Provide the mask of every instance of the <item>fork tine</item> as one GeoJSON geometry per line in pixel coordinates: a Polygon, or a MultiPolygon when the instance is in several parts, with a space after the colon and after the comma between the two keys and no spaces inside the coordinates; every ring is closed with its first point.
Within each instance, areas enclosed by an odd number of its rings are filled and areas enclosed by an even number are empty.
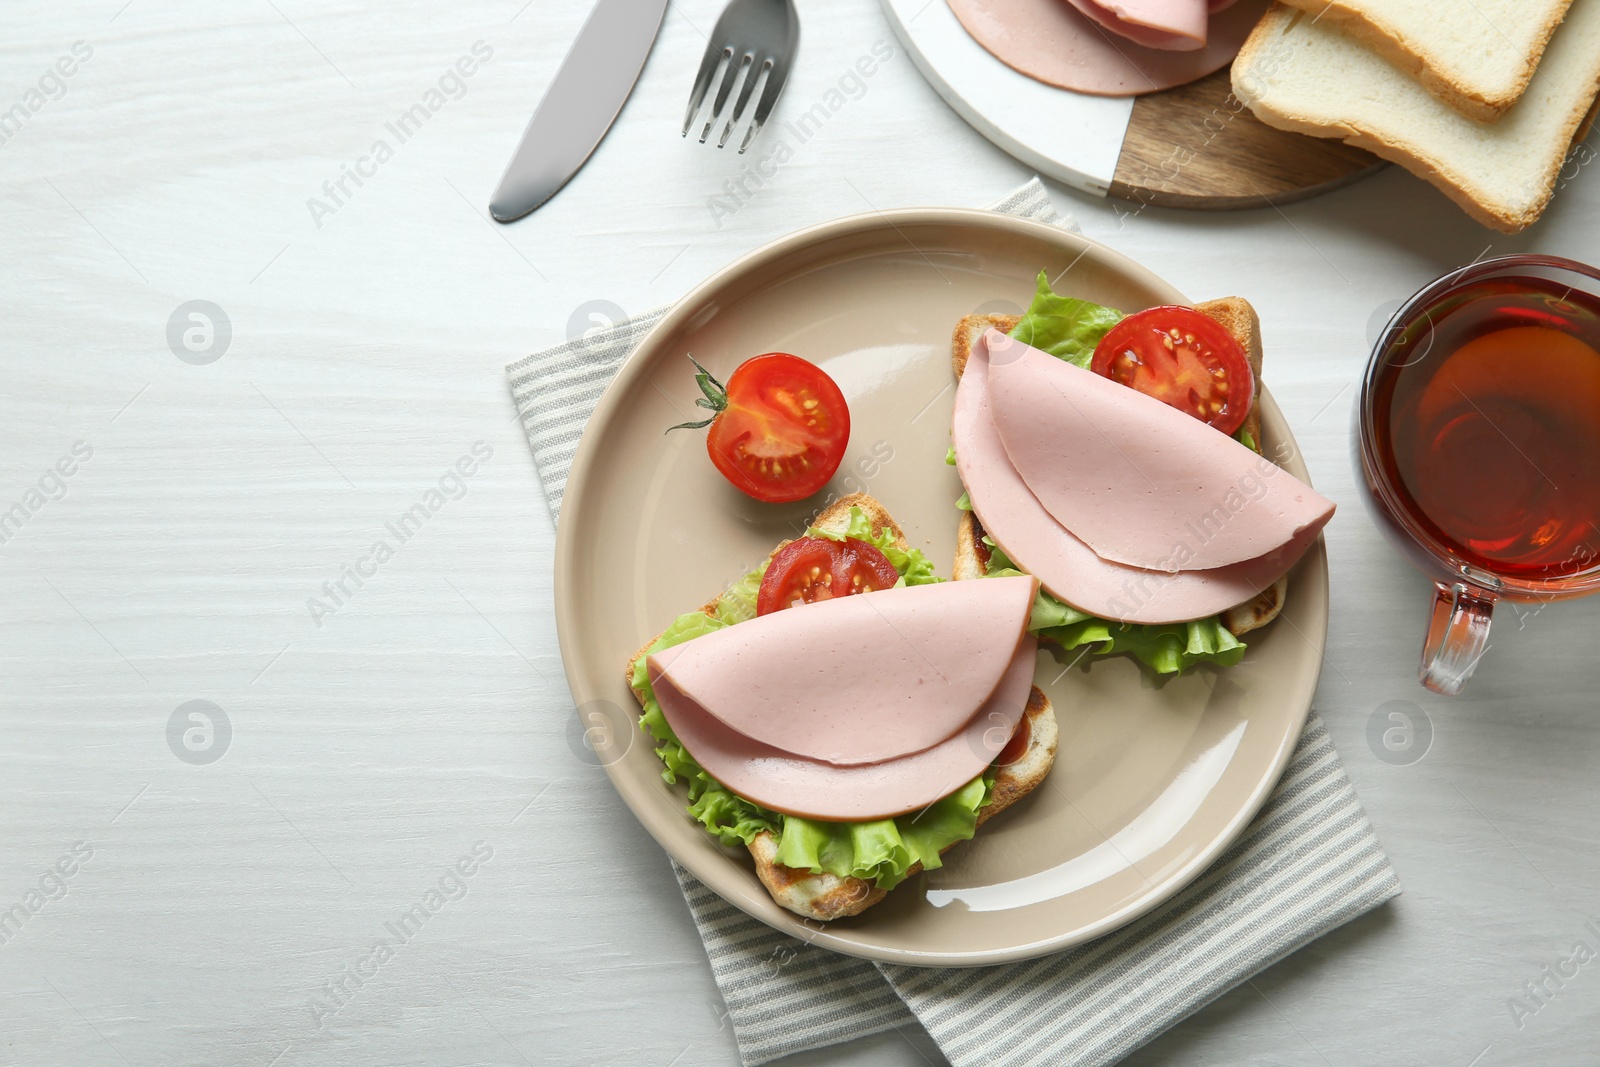
{"type": "Polygon", "coordinates": [[[731,49],[708,44],[692,89],[683,125],[682,135],[686,136],[703,102],[710,84],[718,69],[723,58],[731,55],[731,49]]]}
{"type": "Polygon", "coordinates": [[[717,144],[719,149],[725,146],[733,130],[744,118],[753,92],[761,78],[773,66],[771,56],[757,56],[748,67],[748,74],[744,79],[735,104],[717,144]]]}
{"type": "Polygon", "coordinates": [[[743,154],[769,117],[781,92],[789,72],[787,57],[775,58],[756,108],[753,121],[738,150],[739,154],[743,154]]]}
{"type": "Polygon", "coordinates": [[[723,110],[735,82],[753,57],[748,52],[743,55],[736,55],[730,58],[723,77],[718,89],[710,115],[699,138],[699,143],[704,143],[709,135],[712,128],[722,116],[723,110]]]}
{"type": "Polygon", "coordinates": [[[760,120],[755,120],[749,127],[738,149],[738,154],[744,154],[749,145],[761,128],[763,124],[760,120]]]}

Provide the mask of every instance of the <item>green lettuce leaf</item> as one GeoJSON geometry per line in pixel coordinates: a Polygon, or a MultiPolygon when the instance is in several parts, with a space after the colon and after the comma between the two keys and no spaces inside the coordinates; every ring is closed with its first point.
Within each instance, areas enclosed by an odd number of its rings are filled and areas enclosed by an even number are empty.
{"type": "MultiPolygon", "coordinates": [[[[1088,653],[1096,655],[1127,653],[1158,674],[1175,674],[1203,662],[1229,667],[1241,661],[1247,646],[1226,629],[1219,615],[1180,624],[1163,625],[1118,623],[1092,616],[1060,601],[1041,587],[1037,593],[1028,628],[1030,632],[1058,643],[1065,652],[1089,646],[1088,653]]],[[[991,552],[984,577],[1018,576],[1023,573],[987,535],[982,539],[991,552]]]]}
{"type": "MultiPolygon", "coordinates": [[[[672,785],[681,779],[687,783],[690,814],[724,845],[747,844],[763,830],[780,831],[783,817],[738,797],[706,773],[679,742],[664,717],[650,685],[645,661],[647,655],[685,642],[734,623],[723,619],[724,600],[737,595],[733,589],[719,598],[717,616],[697,611],[679,616],[633,665],[632,685],[646,694],[639,723],[657,742],[655,752],[664,764],[663,779],[672,785]]],[[[727,606],[734,612],[741,610],[736,602],[727,606]]]]}
{"type": "Polygon", "coordinates": [[[728,625],[755,617],[757,613],[757,604],[760,584],[767,568],[764,560],[761,566],[743,577],[728,588],[716,601],[716,611],[718,620],[728,625]]]}
{"type": "MultiPolygon", "coordinates": [[[[961,510],[968,511],[973,511],[968,493],[964,491],[956,503],[956,507],[961,510]]],[[[957,465],[957,460],[955,451],[953,445],[947,447],[946,464],[953,466],[957,465]]]]}
{"type": "MultiPolygon", "coordinates": [[[[650,687],[645,656],[754,617],[758,591],[766,563],[730,586],[715,602],[713,615],[698,611],[679,616],[632,666],[631,684],[645,695],[639,724],[656,743],[655,752],[664,765],[662,778],[671,785],[683,780],[687,784],[690,813],[723,845],[747,845],[763,831],[778,836],[778,863],[801,869],[863,878],[886,890],[900,883],[916,862],[928,869],[939,867],[941,850],[974,834],[977,813],[990,798],[993,776],[989,771],[918,814],[868,822],[830,822],[800,818],[768,810],[736,795],[704,771],[673,734],[650,687]]],[[[901,575],[898,585],[917,585],[938,582],[931,562],[917,549],[898,550],[887,530],[874,536],[869,518],[858,508],[852,508],[848,528],[841,534],[810,528],[806,535],[841,540],[849,536],[872,544],[883,552],[901,575]]]]}
{"type": "Polygon", "coordinates": [[[973,837],[979,810],[991,799],[993,776],[986,773],[914,816],[868,822],[848,823],[823,822],[788,815],[775,861],[782,865],[816,872],[850,866],[858,869],[857,876],[874,882],[879,888],[888,889],[902,881],[910,867],[919,862],[930,871],[942,865],[941,851],[956,842],[973,837]]]}
{"type": "Polygon", "coordinates": [[[1038,276],[1036,293],[1027,310],[1011,332],[1010,336],[1085,369],[1089,367],[1095,348],[1103,337],[1124,317],[1121,312],[1086,301],[1057,295],[1050,287],[1046,273],[1042,269],[1038,276]]]}

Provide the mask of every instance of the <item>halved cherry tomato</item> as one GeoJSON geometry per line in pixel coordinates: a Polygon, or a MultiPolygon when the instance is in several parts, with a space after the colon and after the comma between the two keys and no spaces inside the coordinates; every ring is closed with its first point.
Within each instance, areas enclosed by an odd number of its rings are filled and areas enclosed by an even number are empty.
{"type": "Polygon", "coordinates": [[[836,472],[849,441],[850,421],[846,402],[836,383],[817,366],[792,354],[775,352],[756,356],[739,365],[723,386],[697,363],[696,379],[706,397],[696,403],[715,412],[710,420],[676,426],[671,429],[709,427],[707,449],[714,466],[739,490],[762,502],[791,502],[814,495],[836,472]]]}
{"type": "Polygon", "coordinates": [[[1245,352],[1237,340],[1219,323],[1194,309],[1179,306],[1158,306],[1129,315],[1109,331],[1097,346],[1089,369],[1187,413],[1230,436],[1244,423],[1254,398],[1254,380],[1245,352]]]}
{"type": "Polygon", "coordinates": [[[777,553],[769,564],[758,591],[757,614],[764,615],[802,604],[890,588],[899,580],[899,574],[883,553],[871,544],[852,538],[839,541],[818,537],[806,537],[792,541],[777,553]]]}

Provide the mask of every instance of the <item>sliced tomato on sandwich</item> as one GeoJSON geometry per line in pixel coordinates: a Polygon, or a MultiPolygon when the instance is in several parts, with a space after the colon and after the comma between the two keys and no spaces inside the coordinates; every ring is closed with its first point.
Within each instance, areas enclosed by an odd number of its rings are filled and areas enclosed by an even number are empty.
{"type": "Polygon", "coordinates": [[[882,552],[872,545],[854,538],[837,541],[821,537],[803,537],[790,542],[773,557],[760,584],[757,601],[757,615],[765,615],[803,603],[809,603],[893,587],[900,577],[898,571],[882,552]]]}
{"type": "Polygon", "coordinates": [[[1159,306],[1131,314],[1114,326],[1096,346],[1089,370],[1133,388],[1190,415],[1228,435],[1238,432],[1254,401],[1254,380],[1244,348],[1221,324],[1191,307],[1159,306]]]}

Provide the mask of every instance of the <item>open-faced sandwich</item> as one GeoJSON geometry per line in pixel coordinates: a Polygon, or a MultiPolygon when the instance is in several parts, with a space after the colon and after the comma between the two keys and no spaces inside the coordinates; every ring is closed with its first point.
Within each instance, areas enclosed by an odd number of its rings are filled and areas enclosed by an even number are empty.
{"type": "Polygon", "coordinates": [[[1056,294],[1041,272],[1035,297],[1023,316],[967,316],[956,325],[952,361],[958,380],[948,461],[957,467],[964,487],[955,574],[958,579],[1033,574],[1042,586],[1029,631],[1065,650],[1130,653],[1158,673],[1173,673],[1202,662],[1231,667],[1245,655],[1241,636],[1278,616],[1287,592],[1286,573],[1313,543],[1334,510],[1333,504],[1262,454],[1258,400],[1262,350],[1257,316],[1246,300],[1231,298],[1188,307],[1156,307],[1130,314],[1056,294]]]}
{"type": "Polygon", "coordinates": [[[1018,574],[1003,582],[943,582],[875,499],[857,493],[826,507],[803,537],[780,544],[763,564],[696,611],[681,616],[629,660],[626,680],[643,709],[640,725],[654,741],[667,783],[686,782],[690,813],[723,845],[747,847],[760,879],[778,904],[802,916],[824,921],[859,914],[917,871],[941,866],[941,854],[1037,786],[1054,762],[1057,734],[1053,709],[1033,683],[1037,642],[1027,630],[1038,583],[1018,574]]]}

